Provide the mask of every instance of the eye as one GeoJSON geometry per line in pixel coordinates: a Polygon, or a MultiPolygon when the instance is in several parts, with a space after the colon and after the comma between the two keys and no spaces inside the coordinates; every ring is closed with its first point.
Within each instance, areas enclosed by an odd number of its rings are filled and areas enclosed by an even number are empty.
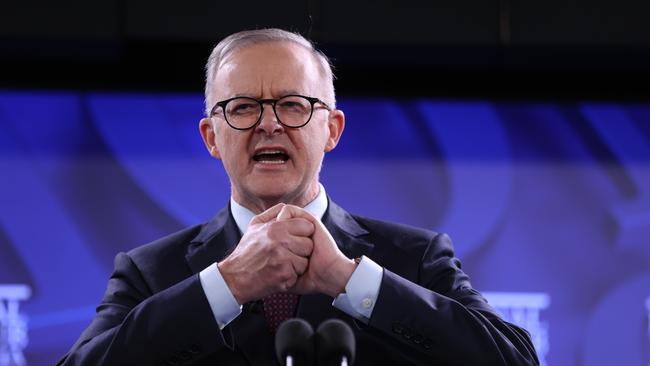
{"type": "Polygon", "coordinates": [[[248,114],[257,113],[259,109],[259,104],[255,102],[246,100],[233,100],[228,106],[228,113],[235,115],[244,115],[248,114]]]}
{"type": "Polygon", "coordinates": [[[301,98],[296,98],[292,97],[290,98],[281,99],[278,103],[277,106],[280,110],[284,112],[297,113],[308,113],[309,109],[309,105],[305,99],[301,98]]]}
{"type": "Polygon", "coordinates": [[[245,104],[240,104],[235,106],[234,111],[245,111],[253,108],[253,104],[249,103],[245,104]]]}

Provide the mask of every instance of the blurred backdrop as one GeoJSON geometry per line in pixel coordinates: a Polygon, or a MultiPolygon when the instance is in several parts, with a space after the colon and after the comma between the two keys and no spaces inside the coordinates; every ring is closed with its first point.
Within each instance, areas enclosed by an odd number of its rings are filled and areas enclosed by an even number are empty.
{"type": "Polygon", "coordinates": [[[340,1],[234,2],[193,1],[186,4],[170,1],[43,2],[34,0],[0,4],[0,365],[52,365],[68,349],[89,322],[105,288],[115,255],[190,225],[207,220],[228,202],[229,184],[223,168],[204,151],[197,127],[203,111],[203,68],[212,46],[223,36],[242,29],[275,26],[296,31],[314,39],[336,64],[338,105],[346,114],[347,124],[341,144],[325,160],[321,178],[331,198],[353,213],[448,232],[475,287],[508,319],[530,330],[545,365],[650,365],[650,22],[650,3],[630,0],[527,3],[505,0],[450,2],[425,1],[354,3],[340,1]]]}

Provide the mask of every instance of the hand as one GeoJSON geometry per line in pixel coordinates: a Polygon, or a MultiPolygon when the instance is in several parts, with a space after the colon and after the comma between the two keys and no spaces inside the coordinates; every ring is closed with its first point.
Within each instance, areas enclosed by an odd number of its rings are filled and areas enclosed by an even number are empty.
{"type": "Polygon", "coordinates": [[[274,292],[282,292],[294,286],[300,275],[304,274],[308,266],[308,257],[312,254],[313,242],[310,237],[314,232],[314,226],[312,222],[300,217],[275,220],[285,205],[279,204],[270,208],[252,219],[247,230],[233,252],[228,257],[218,264],[219,270],[236,300],[240,304],[259,299],[274,292]]]}
{"type": "Polygon", "coordinates": [[[295,220],[299,218],[310,221],[314,227],[314,231],[312,236],[313,244],[313,250],[309,259],[309,264],[305,273],[300,276],[294,286],[289,289],[289,291],[301,294],[318,292],[334,297],[345,291],[345,286],[356,268],[356,264],[353,260],[346,257],[339,249],[333,238],[322,222],[300,207],[287,205],[280,210],[277,218],[278,222],[282,222],[286,220],[295,220]]]}

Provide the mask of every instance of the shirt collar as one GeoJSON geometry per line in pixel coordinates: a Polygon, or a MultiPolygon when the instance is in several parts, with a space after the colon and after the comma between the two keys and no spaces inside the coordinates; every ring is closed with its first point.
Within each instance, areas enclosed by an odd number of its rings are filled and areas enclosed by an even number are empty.
{"type": "MultiPolygon", "coordinates": [[[[254,213],[245,207],[239,204],[231,197],[230,202],[231,212],[236,223],[241,233],[245,233],[251,220],[252,220],[255,215],[254,213]]],[[[306,205],[304,209],[320,220],[321,220],[327,209],[328,203],[326,192],[322,184],[319,183],[319,192],[315,199],[306,205]]]]}

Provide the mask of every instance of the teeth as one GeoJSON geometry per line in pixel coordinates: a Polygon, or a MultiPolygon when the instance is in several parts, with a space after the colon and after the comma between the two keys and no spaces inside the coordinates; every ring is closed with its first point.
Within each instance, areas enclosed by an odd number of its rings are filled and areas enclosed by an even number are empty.
{"type": "Polygon", "coordinates": [[[266,164],[282,164],[286,163],[286,159],[288,159],[288,155],[283,150],[275,149],[262,149],[257,152],[253,159],[259,163],[266,164]],[[283,157],[280,159],[265,159],[261,157],[265,155],[276,155],[280,155],[283,157]]]}
{"type": "Polygon", "coordinates": [[[269,154],[284,153],[283,151],[279,150],[262,150],[257,153],[258,154],[269,154]]]}

